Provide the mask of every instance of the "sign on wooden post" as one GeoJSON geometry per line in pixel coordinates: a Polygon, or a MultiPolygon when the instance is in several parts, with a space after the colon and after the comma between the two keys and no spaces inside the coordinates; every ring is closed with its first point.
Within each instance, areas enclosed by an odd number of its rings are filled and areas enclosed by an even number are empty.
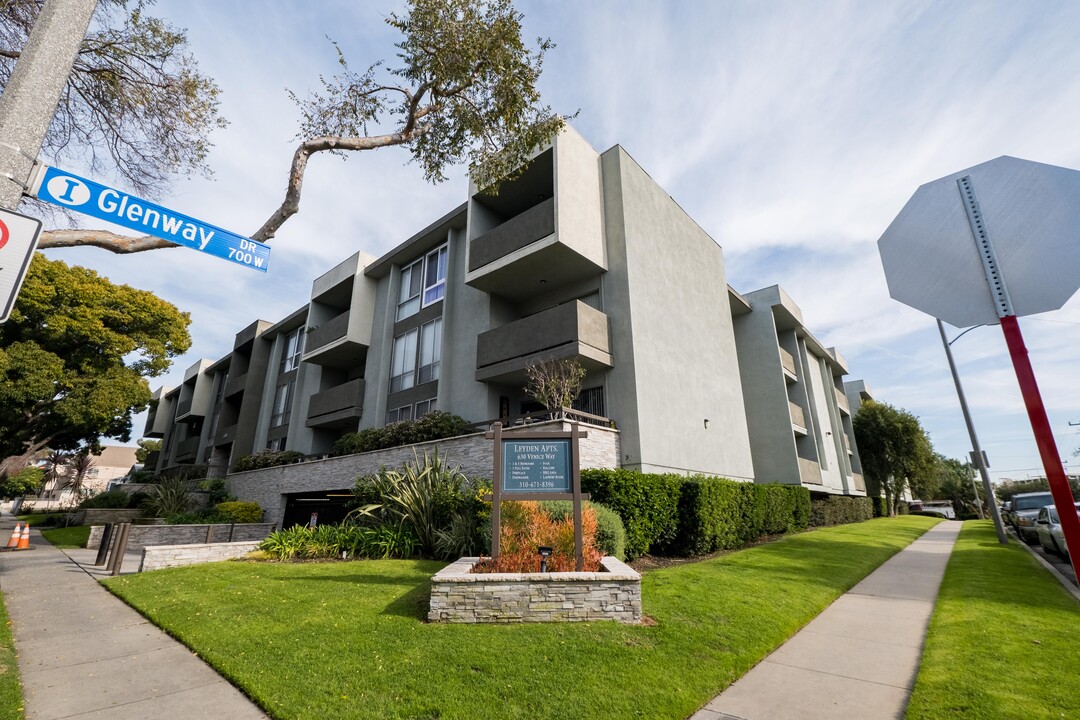
{"type": "Polygon", "coordinates": [[[576,569],[580,572],[583,566],[582,500],[590,498],[581,492],[579,450],[579,439],[588,435],[579,431],[577,423],[571,423],[571,432],[516,432],[504,436],[502,423],[496,422],[486,437],[494,440],[492,531],[492,559],[499,558],[502,500],[571,500],[573,504],[575,539],[576,569]]]}

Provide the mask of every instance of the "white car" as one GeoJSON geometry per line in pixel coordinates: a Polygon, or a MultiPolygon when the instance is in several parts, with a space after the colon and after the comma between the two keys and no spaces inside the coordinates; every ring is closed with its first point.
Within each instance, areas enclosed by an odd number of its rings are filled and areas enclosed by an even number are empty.
{"type": "MultiPolygon", "coordinates": [[[[1055,505],[1049,505],[1040,509],[1035,524],[1035,529],[1040,545],[1046,550],[1057,553],[1067,558],[1069,557],[1068,551],[1055,505]]],[[[1080,512],[1080,503],[1076,503],[1076,508],[1080,512]]]]}

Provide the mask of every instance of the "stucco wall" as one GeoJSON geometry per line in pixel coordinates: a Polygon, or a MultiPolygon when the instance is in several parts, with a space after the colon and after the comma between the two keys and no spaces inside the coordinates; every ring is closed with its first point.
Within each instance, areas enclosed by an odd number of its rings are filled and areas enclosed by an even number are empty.
{"type": "MultiPolygon", "coordinates": [[[[228,491],[242,500],[258,502],[264,509],[266,520],[280,524],[284,518],[285,494],[314,491],[350,489],[359,476],[372,474],[384,467],[398,467],[437,449],[440,457],[469,476],[491,478],[493,468],[493,441],[479,434],[321,460],[231,474],[225,479],[228,491]]],[[[620,433],[613,429],[582,425],[587,436],[580,440],[580,464],[582,468],[613,468],[619,466],[620,448],[620,433]]],[[[568,423],[549,422],[528,425],[528,431],[559,431],[570,427],[568,423]]]]}

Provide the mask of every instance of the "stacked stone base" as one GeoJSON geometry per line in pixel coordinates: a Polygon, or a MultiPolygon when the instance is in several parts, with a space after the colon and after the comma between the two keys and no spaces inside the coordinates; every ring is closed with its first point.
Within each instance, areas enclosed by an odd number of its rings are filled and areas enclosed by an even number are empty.
{"type": "Polygon", "coordinates": [[[262,541],[245,541],[243,542],[154,546],[143,548],[142,561],[139,572],[176,567],[240,558],[257,549],[262,541]]]}
{"type": "Polygon", "coordinates": [[[593,573],[471,573],[472,568],[480,558],[461,558],[432,577],[432,585],[429,618],[432,622],[476,623],[566,622],[610,620],[628,624],[640,623],[642,618],[640,574],[612,556],[601,560],[602,571],[593,573]]]}

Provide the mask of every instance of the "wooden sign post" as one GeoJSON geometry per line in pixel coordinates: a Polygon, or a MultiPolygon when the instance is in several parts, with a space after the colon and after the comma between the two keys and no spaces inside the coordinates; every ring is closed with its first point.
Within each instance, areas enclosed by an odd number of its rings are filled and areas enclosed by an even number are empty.
{"type": "Polygon", "coordinates": [[[492,532],[492,559],[499,557],[502,500],[524,501],[571,500],[573,504],[575,538],[576,570],[583,571],[582,501],[590,496],[581,492],[580,476],[579,439],[587,436],[573,422],[570,432],[516,432],[504,435],[501,423],[496,422],[486,437],[494,440],[492,532]]]}

